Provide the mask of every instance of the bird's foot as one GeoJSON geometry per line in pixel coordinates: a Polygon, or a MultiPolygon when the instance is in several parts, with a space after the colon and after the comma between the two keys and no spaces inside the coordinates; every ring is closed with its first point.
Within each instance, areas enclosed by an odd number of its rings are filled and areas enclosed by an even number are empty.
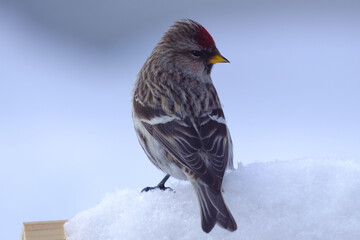
{"type": "Polygon", "coordinates": [[[169,179],[170,175],[168,173],[161,181],[157,186],[153,187],[148,187],[144,188],[141,192],[147,192],[151,190],[159,189],[163,191],[168,190],[173,191],[173,189],[169,187],[165,187],[165,182],[169,179]]]}
{"type": "Polygon", "coordinates": [[[158,189],[164,191],[166,190],[173,191],[173,189],[169,187],[165,187],[164,185],[158,185],[154,187],[146,187],[140,191],[143,192],[147,192],[149,191],[158,189]]]}

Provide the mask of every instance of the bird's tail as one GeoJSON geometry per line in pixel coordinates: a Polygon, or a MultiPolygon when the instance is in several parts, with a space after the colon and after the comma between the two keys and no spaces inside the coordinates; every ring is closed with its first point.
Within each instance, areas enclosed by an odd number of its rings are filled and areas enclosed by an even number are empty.
{"type": "Polygon", "coordinates": [[[227,207],[222,196],[221,191],[217,191],[212,189],[207,185],[199,181],[192,181],[193,186],[197,194],[200,205],[201,211],[201,215],[202,229],[207,233],[211,231],[216,223],[220,226],[230,231],[234,231],[237,229],[237,225],[231,213],[227,207]]]}

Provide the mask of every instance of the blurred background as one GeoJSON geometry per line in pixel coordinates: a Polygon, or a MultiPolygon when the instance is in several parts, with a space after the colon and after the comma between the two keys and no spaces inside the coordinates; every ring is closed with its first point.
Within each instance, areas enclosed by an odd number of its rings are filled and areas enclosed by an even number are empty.
{"type": "Polygon", "coordinates": [[[360,4],[356,1],[226,1],[179,1],[59,0],[0,0],[0,210],[1,214],[0,229],[2,239],[20,239],[22,222],[67,219],[81,211],[93,207],[108,193],[117,189],[138,188],[155,185],[164,176],[148,160],[137,141],[131,118],[130,95],[135,77],[161,36],[173,22],[181,18],[191,18],[202,24],[212,35],[220,51],[232,63],[215,65],[212,76],[222,102],[234,143],[235,161],[244,165],[259,162],[307,158],[360,160],[360,4]]]}

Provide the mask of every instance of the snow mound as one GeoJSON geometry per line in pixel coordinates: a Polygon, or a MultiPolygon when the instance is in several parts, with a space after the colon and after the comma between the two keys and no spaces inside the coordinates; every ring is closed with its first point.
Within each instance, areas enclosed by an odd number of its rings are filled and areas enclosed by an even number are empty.
{"type": "Polygon", "coordinates": [[[64,224],[67,240],[105,240],[125,239],[129,240],[142,239],[209,239],[239,239],[244,240],[263,239],[339,239],[356,240],[360,239],[360,163],[353,161],[327,160],[307,160],[281,161],[250,164],[227,174],[224,180],[224,198],[233,215],[237,222],[238,230],[232,233],[217,226],[208,234],[204,233],[201,229],[199,206],[194,191],[189,183],[174,181],[169,184],[176,192],[158,190],[140,194],[140,190],[122,190],[108,195],[95,207],[80,213],[64,224]]]}

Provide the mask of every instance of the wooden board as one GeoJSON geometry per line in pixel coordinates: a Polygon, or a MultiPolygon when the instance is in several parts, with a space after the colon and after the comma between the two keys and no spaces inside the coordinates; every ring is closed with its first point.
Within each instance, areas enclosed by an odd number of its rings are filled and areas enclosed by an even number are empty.
{"type": "Polygon", "coordinates": [[[57,221],[53,221],[31,222],[24,222],[23,225],[22,236],[22,240],[65,240],[64,229],[63,225],[67,221],[63,220],[59,220],[57,221]]]}

